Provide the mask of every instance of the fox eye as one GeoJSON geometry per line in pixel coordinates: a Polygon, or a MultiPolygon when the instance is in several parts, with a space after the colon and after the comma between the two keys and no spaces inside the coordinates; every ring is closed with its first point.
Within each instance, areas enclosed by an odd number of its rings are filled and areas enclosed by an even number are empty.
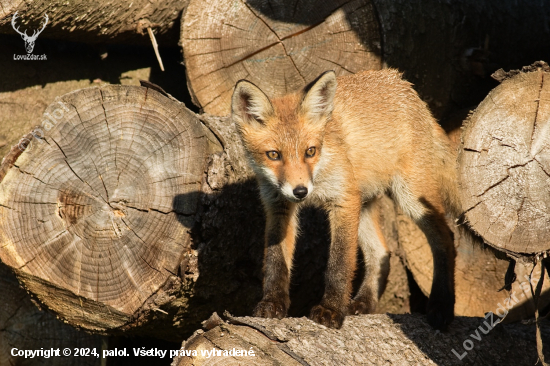
{"type": "Polygon", "coordinates": [[[267,151],[266,154],[267,155],[269,159],[274,160],[279,160],[280,158],[280,154],[276,151],[267,151]]]}
{"type": "Polygon", "coordinates": [[[314,156],[316,152],[316,148],[315,147],[311,147],[306,150],[306,157],[312,157],[314,156]]]}

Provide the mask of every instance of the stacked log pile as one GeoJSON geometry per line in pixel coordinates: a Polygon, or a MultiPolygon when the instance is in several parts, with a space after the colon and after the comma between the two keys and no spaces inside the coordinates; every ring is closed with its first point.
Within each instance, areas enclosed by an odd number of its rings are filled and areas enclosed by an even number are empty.
{"type": "MultiPolygon", "coordinates": [[[[417,8],[403,2],[358,0],[323,4],[308,0],[293,3],[227,0],[214,2],[192,1],[75,4],[4,2],[0,10],[0,33],[13,33],[11,19],[38,19],[47,12],[51,21],[40,37],[56,39],[60,37],[87,43],[142,44],[150,40],[141,34],[148,28],[155,31],[161,43],[177,46],[173,36],[181,19],[180,37],[190,97],[204,114],[197,114],[155,85],[106,85],[118,79],[64,81],[63,87],[32,90],[32,82],[27,80],[24,88],[5,86],[0,89],[1,111],[17,108],[17,121],[0,130],[0,148],[6,154],[0,169],[0,259],[41,307],[74,327],[103,335],[143,335],[182,341],[215,311],[247,316],[261,296],[264,217],[253,173],[248,166],[229,113],[229,96],[236,81],[246,77],[274,97],[298,89],[329,68],[342,75],[387,67],[401,68],[438,117],[481,100],[496,83],[484,77],[498,67],[518,66],[546,56],[550,33],[543,23],[550,11],[541,5],[505,1],[498,6],[470,1],[452,5],[426,0],[417,8]],[[496,13],[509,15],[489,22],[496,13]],[[516,43],[513,53],[506,42],[516,43]],[[529,16],[529,29],[522,25],[529,16]],[[518,37],[529,41],[511,42],[518,37]]],[[[481,316],[505,303],[510,309],[506,321],[526,319],[550,303],[548,284],[541,287],[537,307],[530,289],[523,285],[531,274],[538,279],[544,272],[535,264],[546,257],[548,221],[546,196],[550,170],[547,166],[547,69],[543,64],[505,78],[468,118],[459,152],[460,186],[466,209],[463,221],[489,245],[514,260],[517,280],[500,293],[509,264],[455,231],[457,316],[481,316]],[[520,299],[510,304],[511,294],[520,299]]],[[[408,313],[419,298],[429,295],[432,278],[431,253],[423,235],[386,196],[381,202],[381,224],[392,254],[390,280],[377,312],[408,313]]],[[[369,358],[373,364],[393,353],[393,362],[447,362],[454,337],[459,347],[479,320],[457,319],[457,331],[440,342],[431,338],[435,353],[427,352],[421,336],[430,332],[415,315],[350,317],[340,333],[322,333],[326,339],[343,339],[345,350],[355,347],[354,339],[365,337],[358,328],[385,330],[364,344],[393,338],[395,347],[369,358]],[[409,347],[410,355],[393,352],[400,347],[409,347]]],[[[303,316],[320,300],[329,242],[325,213],[314,209],[303,210],[291,296],[290,316],[303,316]]],[[[261,343],[269,348],[272,341],[287,343],[278,362],[327,362],[288,346],[293,342],[287,332],[302,329],[312,335],[324,331],[302,319],[278,321],[241,319],[231,323],[222,322],[184,344],[187,350],[261,343]],[[281,330],[276,339],[245,328],[281,330]],[[242,338],[234,341],[222,341],[224,331],[242,338]]],[[[526,327],[519,326],[505,331],[524,335],[526,327]]],[[[22,74],[21,66],[0,61],[22,74]]],[[[496,334],[487,344],[505,342],[496,334]]],[[[481,359],[481,349],[466,360],[481,359]]],[[[177,362],[200,362],[181,358],[177,362]]]]}

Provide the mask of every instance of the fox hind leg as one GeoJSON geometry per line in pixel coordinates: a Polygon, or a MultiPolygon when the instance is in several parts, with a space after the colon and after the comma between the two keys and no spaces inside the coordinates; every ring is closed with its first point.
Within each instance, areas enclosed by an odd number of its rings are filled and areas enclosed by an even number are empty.
{"type": "Polygon", "coordinates": [[[377,303],[385,288],[389,272],[389,255],[378,221],[378,212],[375,201],[363,206],[361,213],[358,234],[358,243],[364,256],[365,274],[361,285],[357,293],[351,302],[349,312],[351,314],[364,314],[373,313],[376,309],[377,303]]]}
{"type": "Polygon", "coordinates": [[[432,251],[433,261],[434,265],[432,286],[427,308],[427,316],[428,322],[433,328],[438,329],[445,330],[454,318],[454,306],[455,302],[454,283],[454,260],[455,254],[453,240],[453,234],[447,225],[444,217],[441,213],[430,211],[416,222],[426,236],[432,251]]]}
{"type": "Polygon", "coordinates": [[[454,283],[454,262],[455,252],[452,232],[448,226],[445,219],[443,199],[439,193],[437,182],[431,181],[424,174],[424,181],[419,181],[411,184],[398,177],[394,179],[392,186],[392,193],[394,198],[405,213],[412,218],[425,235],[431,248],[434,263],[432,288],[427,308],[427,321],[433,328],[445,330],[454,318],[454,306],[455,302],[454,283]]]}

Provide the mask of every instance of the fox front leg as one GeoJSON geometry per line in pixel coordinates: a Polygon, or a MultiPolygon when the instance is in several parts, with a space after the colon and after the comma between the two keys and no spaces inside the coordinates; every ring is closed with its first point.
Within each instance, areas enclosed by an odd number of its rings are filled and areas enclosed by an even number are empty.
{"type": "Polygon", "coordinates": [[[329,216],[331,232],[331,242],[325,278],[325,293],[321,302],[311,310],[310,319],[327,327],[338,328],[342,326],[350,301],[353,275],[355,271],[356,263],[358,232],[359,218],[361,205],[360,198],[348,198],[342,205],[335,205],[329,208],[329,216]]]}
{"type": "Polygon", "coordinates": [[[297,227],[296,208],[296,204],[285,200],[275,201],[263,205],[266,207],[266,222],[264,268],[263,297],[254,310],[253,315],[258,317],[275,318],[281,319],[285,317],[290,305],[289,290],[290,276],[294,251],[297,227]]]}

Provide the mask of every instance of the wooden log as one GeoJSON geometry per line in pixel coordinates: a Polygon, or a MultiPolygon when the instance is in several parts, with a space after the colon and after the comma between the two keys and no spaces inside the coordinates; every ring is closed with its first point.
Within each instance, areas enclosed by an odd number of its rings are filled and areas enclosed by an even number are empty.
{"type": "Polygon", "coordinates": [[[5,265],[0,264],[0,292],[2,296],[0,303],[0,365],[24,365],[28,366],[39,365],[57,366],[74,365],[98,366],[102,364],[101,359],[94,357],[65,357],[61,352],[64,348],[69,348],[73,354],[75,348],[95,348],[98,354],[101,354],[102,349],[106,344],[104,338],[96,335],[91,335],[73,328],[57,319],[50,313],[38,309],[26,292],[20,288],[17,279],[5,265]],[[50,357],[37,356],[33,358],[26,358],[22,356],[12,356],[13,348],[18,348],[14,351],[17,355],[18,350],[60,350],[59,357],[50,356],[50,357]]]}
{"type": "Polygon", "coordinates": [[[516,1],[507,0],[498,2],[482,1],[442,2],[438,0],[424,0],[413,4],[405,0],[369,0],[339,1],[322,3],[312,0],[297,0],[293,2],[249,0],[224,0],[206,3],[200,0],[191,0],[183,18],[181,36],[189,88],[195,99],[195,103],[209,113],[220,115],[228,114],[230,96],[236,81],[243,78],[252,81],[272,97],[298,89],[325,70],[334,69],[339,75],[388,66],[404,70],[406,79],[412,82],[423,99],[427,101],[437,118],[456,106],[462,108],[477,104],[495,84],[486,76],[499,67],[517,67],[549,56],[550,31],[546,20],[550,15],[550,9],[542,4],[526,0],[516,1]]]}
{"type": "Polygon", "coordinates": [[[29,36],[33,34],[33,30],[39,30],[44,22],[44,14],[48,15],[48,23],[40,37],[92,43],[124,43],[151,44],[147,31],[148,26],[152,28],[159,44],[176,46],[178,38],[178,31],[181,13],[189,1],[185,0],[157,1],[138,0],[127,3],[113,0],[68,2],[58,1],[39,1],[5,0],[0,7],[0,33],[7,34],[17,34],[11,24],[13,16],[17,13],[16,25],[22,33],[26,28],[29,36]]]}
{"type": "Polygon", "coordinates": [[[546,81],[550,76],[548,66],[542,64],[533,71],[520,73],[504,81],[490,93],[469,118],[463,133],[463,144],[460,150],[459,167],[460,192],[469,226],[483,238],[487,244],[514,257],[533,256],[550,250],[550,215],[548,208],[550,201],[546,193],[550,187],[550,140],[547,135],[550,124],[550,84],[546,81]]]}
{"type": "MultiPolygon", "coordinates": [[[[282,320],[253,318],[231,318],[227,323],[214,316],[205,323],[207,331],[199,330],[182,345],[182,355],[175,358],[172,366],[203,365],[380,365],[384,364],[399,365],[533,365],[537,359],[534,325],[514,324],[498,325],[490,330],[490,323],[483,318],[457,317],[448,333],[434,332],[419,315],[404,314],[400,315],[366,315],[347,317],[341,330],[329,329],[304,318],[287,318],[282,320]],[[490,332],[480,332],[479,327],[490,332]],[[478,341],[472,338],[479,334],[478,341]]],[[[546,323],[543,327],[543,335],[547,340],[550,335],[550,328],[546,323]]],[[[499,318],[495,314],[494,321],[499,318]]]]}
{"type": "MultiPolygon", "coordinates": [[[[467,238],[460,236],[460,232],[455,230],[455,247],[456,251],[455,272],[455,314],[459,316],[482,316],[488,312],[494,311],[505,304],[511,308],[506,317],[505,321],[510,322],[533,318],[535,311],[534,302],[527,279],[534,267],[532,263],[517,262],[515,269],[517,280],[512,285],[511,290],[502,290],[505,283],[505,274],[509,265],[508,261],[497,258],[491,250],[485,249],[473,243],[467,238]],[[512,303],[508,302],[512,294],[514,297],[512,303]]],[[[407,216],[399,211],[397,224],[399,235],[399,244],[402,249],[406,266],[411,272],[416,282],[424,294],[429,298],[433,276],[433,261],[430,248],[424,235],[407,216]]],[[[543,284],[543,292],[539,301],[539,310],[550,304],[550,284],[546,280],[543,284]]],[[[533,271],[533,278],[540,278],[540,265],[533,271]]]]}
{"type": "MultiPolygon", "coordinates": [[[[506,302],[510,295],[514,295],[517,299],[506,317],[506,321],[517,321],[534,317],[535,307],[530,289],[522,285],[535,266],[531,263],[517,262],[515,270],[518,281],[514,282],[510,290],[502,290],[505,283],[504,277],[509,265],[508,261],[496,257],[492,251],[471,242],[470,238],[463,236],[461,230],[456,230],[456,226],[449,222],[449,226],[454,229],[456,257],[455,266],[455,314],[459,316],[482,316],[490,311],[495,311],[498,307],[506,302]]],[[[398,233],[397,238],[406,266],[411,272],[416,282],[424,294],[429,297],[433,276],[433,261],[430,248],[425,236],[408,217],[397,208],[396,225],[398,233]]],[[[447,132],[454,150],[459,150],[461,127],[447,132]]],[[[543,286],[543,294],[539,302],[539,308],[543,308],[550,303],[550,284],[547,280],[543,286]]],[[[533,273],[534,278],[540,278],[540,268],[536,267],[533,273]]],[[[461,112],[457,118],[463,119],[467,118],[467,113],[461,112]]],[[[460,126],[456,121],[451,123],[460,126]]]]}
{"type": "Polygon", "coordinates": [[[190,91],[195,98],[195,103],[203,108],[205,112],[217,115],[227,115],[230,111],[230,99],[234,85],[240,79],[246,79],[254,83],[271,96],[280,96],[290,91],[297,90],[326,70],[334,69],[339,76],[367,69],[380,69],[382,64],[380,54],[381,39],[373,5],[370,0],[338,1],[320,3],[312,0],[296,1],[291,4],[279,1],[271,3],[253,0],[244,2],[231,0],[225,0],[207,3],[198,0],[189,2],[182,24],[182,41],[190,91]]]}
{"type": "MultiPolygon", "coordinates": [[[[227,310],[247,316],[261,296],[264,218],[255,182],[246,161],[234,127],[228,118],[194,115],[180,103],[152,89],[128,86],[103,86],[73,92],[60,98],[47,109],[40,129],[23,141],[22,148],[32,140],[31,149],[23,152],[16,146],[4,161],[0,176],[6,175],[0,186],[0,224],[2,228],[0,258],[9,265],[38,300],[72,325],[101,333],[146,334],[166,338],[192,330],[213,311],[227,310]]],[[[291,290],[291,316],[303,316],[318,302],[323,292],[323,280],[328,244],[326,217],[320,212],[308,209],[301,214],[302,235],[299,239],[291,290]]],[[[414,254],[399,255],[400,248],[416,248],[419,239],[414,234],[415,227],[407,234],[399,227],[394,204],[386,197],[381,202],[382,226],[388,245],[393,253],[390,280],[377,312],[405,312],[409,310],[409,290],[402,258],[406,259],[410,269],[423,290],[429,289],[431,266],[413,266],[414,254]]],[[[464,298],[478,297],[477,288],[483,288],[485,272],[481,271],[464,283],[464,298]]],[[[488,305],[480,309],[467,299],[463,308],[477,309],[475,314],[492,310],[499,301],[479,292],[488,305]]],[[[488,265],[489,269],[499,285],[502,274],[488,265]]],[[[431,257],[429,252],[418,251],[420,258],[431,257]]],[[[467,257],[462,267],[469,267],[467,257]]],[[[423,250],[430,251],[424,241],[423,250]]]]}
{"type": "Polygon", "coordinates": [[[163,289],[175,284],[180,265],[190,250],[188,230],[193,226],[193,214],[198,204],[198,196],[206,157],[219,145],[215,137],[204,128],[194,114],[154,90],[140,87],[107,86],[100,88],[91,88],[68,94],[59,99],[46,110],[42,126],[15,146],[3,161],[1,173],[1,260],[15,270],[28,290],[35,294],[40,301],[73,325],[100,332],[134,323],[131,318],[141,311],[159,311],[158,304],[166,294],[163,289]]]}

